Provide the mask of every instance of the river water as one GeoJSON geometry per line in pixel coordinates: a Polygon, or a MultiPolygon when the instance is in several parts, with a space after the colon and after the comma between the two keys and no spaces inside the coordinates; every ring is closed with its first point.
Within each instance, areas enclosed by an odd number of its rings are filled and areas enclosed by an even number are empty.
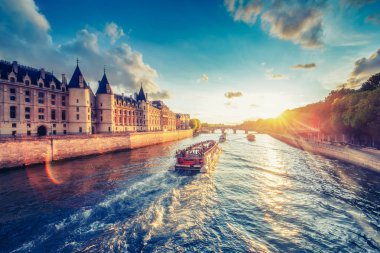
{"type": "Polygon", "coordinates": [[[173,156],[176,150],[202,140],[219,138],[213,134],[130,151],[101,155],[50,164],[0,172],[0,252],[380,252],[380,174],[361,168],[307,153],[289,146],[267,135],[257,135],[255,143],[249,143],[243,134],[227,134],[228,141],[219,145],[223,148],[216,169],[207,174],[185,174],[167,171],[175,162],[173,156]]]}

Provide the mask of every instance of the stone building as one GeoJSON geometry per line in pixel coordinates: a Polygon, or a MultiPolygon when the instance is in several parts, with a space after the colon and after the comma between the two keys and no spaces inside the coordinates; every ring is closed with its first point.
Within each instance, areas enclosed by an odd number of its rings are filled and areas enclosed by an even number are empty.
{"type": "Polygon", "coordinates": [[[0,60],[0,136],[23,135],[45,135],[49,133],[54,134],[61,133],[65,134],[69,132],[69,127],[68,123],[69,119],[68,107],[69,103],[69,93],[67,89],[66,77],[62,75],[62,81],[59,81],[53,74],[42,69],[38,70],[30,67],[20,66],[15,62],[11,63],[0,60]]]}
{"type": "Polygon", "coordinates": [[[176,129],[181,130],[189,129],[190,115],[188,114],[177,113],[176,116],[176,129]]]}
{"type": "Polygon", "coordinates": [[[16,61],[12,63],[0,60],[0,137],[15,136],[33,136],[77,134],[111,133],[120,132],[143,131],[170,131],[176,129],[176,117],[162,101],[148,101],[148,94],[144,93],[142,85],[138,94],[128,96],[113,93],[111,85],[108,80],[105,70],[95,95],[77,65],[68,84],[64,73],[60,82],[51,72],[20,65],[16,61]]]}
{"type": "Polygon", "coordinates": [[[152,104],[155,108],[159,109],[159,116],[161,129],[159,130],[166,131],[172,131],[176,130],[176,114],[169,109],[169,107],[164,104],[163,101],[159,100],[155,100],[157,101],[153,101],[152,104]]]}

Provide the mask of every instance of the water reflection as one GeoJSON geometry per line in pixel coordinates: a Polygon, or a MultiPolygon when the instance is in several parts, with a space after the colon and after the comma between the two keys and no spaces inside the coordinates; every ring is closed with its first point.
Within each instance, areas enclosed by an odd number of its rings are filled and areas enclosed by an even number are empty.
{"type": "Polygon", "coordinates": [[[172,149],[160,145],[138,150],[112,153],[51,163],[47,161],[44,165],[32,166],[25,168],[29,184],[44,198],[61,206],[66,206],[70,203],[59,201],[68,197],[85,195],[95,191],[104,191],[112,189],[117,186],[118,182],[123,182],[131,178],[149,173],[153,173],[167,168],[164,166],[170,166],[171,161],[172,149]]]}
{"type": "Polygon", "coordinates": [[[35,166],[0,174],[0,201],[2,213],[0,217],[0,244],[4,252],[166,252],[202,251],[207,252],[266,252],[313,251],[324,252],[333,251],[352,252],[379,251],[380,211],[380,174],[294,149],[266,135],[257,135],[255,143],[249,143],[243,134],[228,134],[227,142],[220,144],[223,150],[216,168],[208,174],[173,173],[168,171],[175,161],[173,154],[177,150],[195,142],[211,138],[216,139],[220,136],[216,134],[129,151],[89,157],[39,166],[35,166]]]}

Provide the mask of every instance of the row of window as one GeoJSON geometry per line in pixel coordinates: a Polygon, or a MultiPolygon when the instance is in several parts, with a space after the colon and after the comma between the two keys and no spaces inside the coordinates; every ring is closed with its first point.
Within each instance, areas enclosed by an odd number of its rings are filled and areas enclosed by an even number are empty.
{"type": "MultiPolygon", "coordinates": [[[[43,92],[38,92],[38,103],[40,104],[44,104],[45,102],[45,93],[43,92]]],[[[12,101],[16,101],[16,90],[15,88],[11,88],[10,91],[10,100],[12,101]]],[[[25,90],[24,95],[25,93],[25,102],[30,103],[31,100],[30,95],[30,90],[25,90]]],[[[51,94],[51,104],[54,105],[56,104],[56,96],[55,94],[51,94]]],[[[61,98],[61,102],[62,106],[66,106],[66,96],[62,96],[61,98]]]]}
{"type": "MultiPolygon", "coordinates": [[[[28,86],[30,85],[30,82],[27,78],[24,82],[25,85],[28,86]]],[[[10,82],[15,83],[16,81],[15,77],[10,77],[10,82]]],[[[41,89],[42,88],[44,87],[44,84],[41,82],[39,82],[38,85],[41,89]]],[[[55,85],[51,85],[50,87],[53,91],[54,89],[55,91],[56,87],[55,85]]],[[[63,87],[62,85],[61,90],[64,92],[66,90],[64,86],[63,87]]]]}
{"type": "MultiPolygon", "coordinates": [[[[16,106],[10,106],[10,118],[12,119],[16,119],[17,117],[17,110],[16,106]]],[[[44,108],[38,108],[38,119],[42,120],[45,119],[45,112],[44,108]]],[[[31,108],[29,107],[25,107],[25,119],[29,120],[30,118],[31,108]]],[[[56,111],[57,110],[53,109],[51,111],[51,120],[56,120],[56,111]]],[[[64,121],[66,120],[66,112],[67,111],[63,110],[61,112],[61,120],[64,121]]]]}
{"type": "MultiPolygon", "coordinates": [[[[128,116],[135,116],[135,111],[131,111],[125,110],[119,110],[115,109],[114,111],[115,115],[117,115],[119,111],[119,115],[122,115],[123,113],[123,111],[124,111],[124,115],[127,115],[128,113],[128,116]]],[[[140,112],[136,112],[136,115],[138,115],[142,116],[142,112],[138,113],[140,112]]]]}
{"type": "MultiPolygon", "coordinates": [[[[17,128],[17,123],[12,123],[12,128],[17,128]]],[[[27,128],[30,128],[31,126],[31,125],[29,122],[27,125],[27,128]]],[[[52,124],[52,127],[55,128],[56,126],[56,124],[52,124]]],[[[63,124],[64,129],[66,126],[66,124],[63,124]]]]}

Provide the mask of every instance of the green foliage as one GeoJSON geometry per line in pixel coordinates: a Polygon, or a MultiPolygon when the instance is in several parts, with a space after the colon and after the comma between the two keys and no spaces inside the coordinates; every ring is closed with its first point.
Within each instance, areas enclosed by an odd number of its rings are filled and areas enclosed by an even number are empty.
{"type": "Polygon", "coordinates": [[[197,119],[193,118],[195,119],[190,119],[189,126],[190,124],[190,127],[195,131],[193,132],[197,132],[200,129],[201,125],[201,123],[199,119],[197,119]]]}
{"type": "Polygon", "coordinates": [[[311,132],[320,132],[330,136],[345,134],[349,140],[356,140],[357,143],[375,146],[380,146],[380,73],[373,76],[363,84],[361,88],[357,90],[349,89],[342,89],[331,91],[324,101],[285,111],[278,119],[261,119],[254,121],[243,122],[242,126],[261,132],[270,132],[296,134],[311,132]]]}
{"type": "Polygon", "coordinates": [[[378,89],[376,88],[380,87],[380,73],[377,74],[372,76],[364,83],[362,85],[360,89],[360,91],[368,91],[378,89]]]}

